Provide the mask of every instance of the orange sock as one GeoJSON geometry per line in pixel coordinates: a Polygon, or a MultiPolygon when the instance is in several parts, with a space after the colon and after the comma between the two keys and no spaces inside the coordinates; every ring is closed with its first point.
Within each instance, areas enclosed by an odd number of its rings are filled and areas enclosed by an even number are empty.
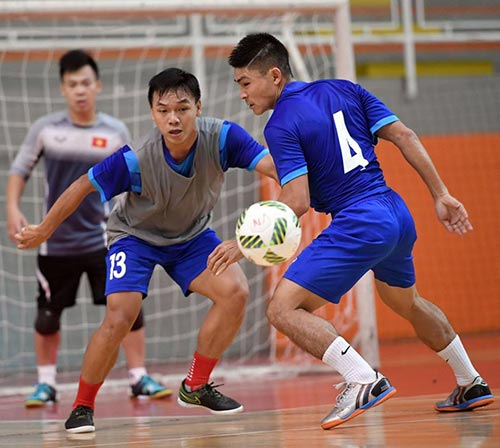
{"type": "Polygon", "coordinates": [[[195,352],[193,358],[191,366],[187,376],[185,380],[185,385],[189,386],[191,390],[195,390],[199,388],[205,384],[209,382],[210,375],[218,361],[218,359],[209,358],[199,354],[198,352],[195,352]]]}
{"type": "Polygon", "coordinates": [[[73,404],[73,409],[80,405],[89,407],[94,410],[94,405],[96,396],[103,382],[96,384],[92,384],[88,383],[80,376],[79,380],[79,384],[77,396],[73,404]]]}

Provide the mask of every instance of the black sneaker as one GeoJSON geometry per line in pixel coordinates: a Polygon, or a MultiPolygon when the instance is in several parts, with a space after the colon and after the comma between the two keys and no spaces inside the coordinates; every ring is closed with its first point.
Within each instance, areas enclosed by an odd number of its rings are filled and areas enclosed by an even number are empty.
{"type": "Polygon", "coordinates": [[[83,433],[94,432],[95,428],[93,418],[94,411],[89,407],[80,405],[73,409],[69,417],[65,423],[65,428],[67,432],[74,433],[83,433]]]}
{"type": "Polygon", "coordinates": [[[435,404],[435,410],[442,412],[448,412],[467,411],[479,407],[488,405],[494,402],[494,398],[487,383],[479,376],[476,377],[472,383],[466,386],[459,386],[457,385],[447,399],[440,401],[435,404]]]}
{"type": "Polygon", "coordinates": [[[208,408],[212,414],[231,414],[243,411],[243,406],[235,400],[220,393],[216,388],[222,385],[212,385],[215,383],[206,384],[200,388],[188,393],[185,387],[185,382],[183,381],[179,390],[179,393],[177,401],[179,405],[189,408],[202,406],[208,408]]]}

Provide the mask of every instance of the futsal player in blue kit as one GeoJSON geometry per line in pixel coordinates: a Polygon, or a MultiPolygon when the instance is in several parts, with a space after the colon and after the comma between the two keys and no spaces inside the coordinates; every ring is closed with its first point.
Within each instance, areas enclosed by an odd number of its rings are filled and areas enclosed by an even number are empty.
{"type": "Polygon", "coordinates": [[[179,390],[178,403],[186,407],[204,407],[216,414],[230,414],[242,411],[244,407],[235,400],[222,394],[208,380],[218,360],[235,336],[243,320],[248,292],[247,280],[239,265],[220,263],[220,272],[215,275],[207,269],[207,258],[218,245],[225,245],[209,226],[213,208],[220,194],[225,171],[233,167],[254,170],[277,180],[274,164],[268,150],[257,142],[242,128],[235,123],[201,116],[200,88],[197,80],[192,74],[176,68],[169,68],[154,76],[149,83],[148,99],[155,128],[136,144],[126,145],[93,167],[65,190],[39,225],[26,226],[16,237],[20,249],[36,247],[47,239],[89,193],[99,191],[103,202],[117,196],[116,203],[107,222],[108,251],[107,258],[108,276],[106,285],[107,307],[105,319],[88,344],[82,366],[78,392],[72,412],[64,426],[69,433],[95,432],[93,416],[95,396],[116,360],[120,343],[130,329],[141,308],[142,300],[148,295],[148,285],[156,265],[160,265],[180,287],[185,295],[196,292],[208,297],[213,304],[199,330],[197,346],[190,369],[179,390]]]}
{"type": "MultiPolygon", "coordinates": [[[[256,115],[273,110],[263,132],[275,163],[282,189],[279,200],[287,204],[301,217],[310,207],[332,216],[331,224],[293,261],[278,285],[268,306],[267,315],[271,323],[300,347],[337,370],[345,378],[345,386],[332,410],[321,422],[322,428],[329,429],[343,423],[390,398],[397,391],[387,378],[375,371],[337,331],[330,323],[311,313],[327,302],[336,303],[369,270],[373,270],[377,290],[383,302],[412,324],[418,337],[448,363],[456,376],[457,386],[448,398],[435,404],[436,411],[463,411],[490,404],[495,400],[488,386],[473,366],[458,336],[441,310],[419,294],[416,288],[412,250],[417,236],[412,217],[402,198],[387,186],[374,150],[378,138],[390,141],[398,147],[409,164],[419,173],[434,199],[437,216],[448,231],[463,235],[472,230],[465,207],[449,193],[417,135],[407,127],[382,102],[359,85],[345,80],[320,80],[308,83],[293,80],[287,49],[278,39],[266,32],[244,36],[230,53],[229,63],[234,69],[234,78],[240,89],[240,97],[256,115]]],[[[208,266],[218,271],[219,261],[228,256],[220,253],[212,255],[208,266]]]]}

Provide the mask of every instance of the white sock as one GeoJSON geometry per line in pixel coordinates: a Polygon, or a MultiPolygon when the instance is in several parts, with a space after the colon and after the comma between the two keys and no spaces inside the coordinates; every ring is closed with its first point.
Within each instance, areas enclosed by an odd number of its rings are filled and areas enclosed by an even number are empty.
{"type": "Polygon", "coordinates": [[[458,335],[450,342],[450,344],[439,352],[436,353],[449,364],[455,375],[459,386],[464,386],[470,384],[479,374],[474,368],[464,347],[458,335]]]}
{"type": "Polygon", "coordinates": [[[323,362],[337,370],[344,378],[349,383],[358,383],[365,384],[372,383],[376,378],[376,373],[371,367],[351,345],[339,335],[326,350],[322,358],[323,362]]]}
{"type": "Polygon", "coordinates": [[[138,368],[133,368],[128,370],[128,374],[129,380],[130,385],[136,384],[144,375],[148,375],[145,367],[136,367],[138,368]]]}
{"type": "Polygon", "coordinates": [[[56,384],[56,364],[52,365],[47,365],[37,366],[38,378],[38,384],[44,383],[48,384],[54,388],[56,384]]]}

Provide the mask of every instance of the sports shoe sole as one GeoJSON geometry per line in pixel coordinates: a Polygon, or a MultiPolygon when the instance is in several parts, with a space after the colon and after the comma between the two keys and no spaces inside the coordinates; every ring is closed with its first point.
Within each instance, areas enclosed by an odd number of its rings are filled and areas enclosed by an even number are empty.
{"type": "Polygon", "coordinates": [[[212,414],[219,415],[226,415],[238,413],[243,412],[244,408],[241,404],[238,408],[227,410],[219,410],[221,411],[213,410],[200,404],[191,404],[184,401],[180,398],[178,396],[177,401],[177,403],[181,406],[187,408],[201,408],[206,409],[212,413],[212,414]]]}
{"type": "Polygon", "coordinates": [[[365,405],[355,411],[347,417],[343,419],[335,420],[328,422],[322,423],[321,427],[326,430],[330,429],[346,422],[358,416],[368,410],[381,404],[387,400],[394,395],[398,391],[393,387],[380,395],[374,400],[365,404],[365,405]]]}
{"type": "Polygon", "coordinates": [[[27,400],[24,404],[26,408],[37,408],[52,404],[54,403],[53,401],[49,401],[31,400],[27,400]]]}
{"type": "Polygon", "coordinates": [[[86,433],[90,433],[95,431],[95,426],[93,425],[86,425],[82,426],[73,428],[66,428],[66,431],[69,433],[75,434],[86,433]]]}
{"type": "MultiPolygon", "coordinates": [[[[66,432],[66,437],[68,440],[77,441],[85,441],[94,440],[96,437],[96,433],[94,432],[78,433],[74,433],[66,432]]],[[[88,446],[90,445],[85,445],[88,446]]]]}
{"type": "Polygon", "coordinates": [[[136,395],[133,394],[129,396],[132,399],[160,399],[168,397],[172,395],[173,391],[170,389],[164,389],[152,395],[142,395],[144,394],[136,395]]]}
{"type": "Polygon", "coordinates": [[[493,395],[489,395],[487,396],[479,397],[475,399],[456,405],[443,407],[439,407],[435,406],[435,410],[439,412],[453,412],[468,411],[472,411],[473,409],[489,405],[495,401],[493,395]]]}

